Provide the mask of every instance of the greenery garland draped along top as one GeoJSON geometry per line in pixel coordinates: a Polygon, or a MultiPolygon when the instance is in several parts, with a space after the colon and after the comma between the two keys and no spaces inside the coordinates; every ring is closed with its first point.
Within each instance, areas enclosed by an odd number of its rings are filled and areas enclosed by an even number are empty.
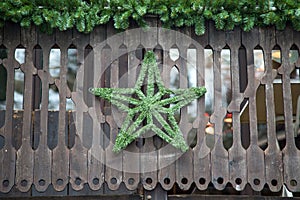
{"type": "Polygon", "coordinates": [[[139,26],[144,27],[146,24],[144,17],[148,15],[155,15],[162,23],[164,27],[171,27],[194,26],[196,34],[200,35],[205,33],[205,21],[210,20],[214,21],[216,28],[223,30],[232,30],[235,26],[239,26],[245,31],[249,31],[255,26],[264,26],[275,25],[277,29],[283,30],[287,23],[291,23],[295,30],[300,30],[300,1],[292,0],[195,0],[191,1],[183,0],[86,0],[56,0],[52,1],[44,0],[0,0],[0,27],[7,21],[12,21],[20,24],[24,27],[29,27],[32,23],[44,30],[50,32],[53,28],[57,28],[61,31],[75,27],[79,32],[91,32],[95,26],[108,23],[113,20],[115,29],[125,29],[129,27],[129,20],[137,22],[139,26]]]}
{"type": "Polygon", "coordinates": [[[188,104],[194,100],[202,96],[206,91],[205,87],[194,87],[186,89],[182,89],[172,90],[165,88],[161,79],[154,52],[148,51],[145,55],[141,68],[140,73],[138,77],[134,88],[91,88],[89,91],[95,95],[110,101],[113,105],[117,106],[120,110],[128,113],[117,136],[113,150],[115,152],[119,152],[136,139],[148,131],[152,131],[170,144],[184,152],[188,150],[188,147],[179,128],[174,116],[175,111],[188,104]],[[146,91],[142,90],[143,85],[146,91]]]}

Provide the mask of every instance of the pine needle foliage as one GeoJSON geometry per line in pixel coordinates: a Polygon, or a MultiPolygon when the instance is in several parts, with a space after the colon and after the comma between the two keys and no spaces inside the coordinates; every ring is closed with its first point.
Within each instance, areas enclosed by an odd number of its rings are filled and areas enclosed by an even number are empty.
{"type": "Polygon", "coordinates": [[[278,30],[284,29],[287,23],[291,23],[294,29],[300,31],[300,1],[290,0],[196,0],[192,1],[182,0],[66,0],[2,0],[0,3],[0,25],[3,25],[5,21],[12,21],[19,24],[23,27],[28,27],[33,24],[37,26],[41,29],[50,32],[54,27],[62,31],[75,27],[78,31],[87,33],[92,31],[94,27],[101,24],[105,24],[113,20],[115,29],[125,29],[129,27],[130,20],[136,21],[139,26],[146,27],[145,17],[149,15],[153,15],[157,16],[165,27],[171,27],[194,26],[196,34],[200,35],[205,33],[205,21],[210,20],[214,21],[216,28],[220,30],[232,30],[235,26],[239,26],[245,31],[249,31],[255,26],[266,26],[275,25],[278,30]]]}

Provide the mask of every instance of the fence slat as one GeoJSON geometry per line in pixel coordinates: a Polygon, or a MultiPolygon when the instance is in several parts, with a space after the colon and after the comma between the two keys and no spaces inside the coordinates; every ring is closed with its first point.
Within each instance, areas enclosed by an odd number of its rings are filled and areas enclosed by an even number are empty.
{"type": "MultiPolygon", "coordinates": [[[[272,49],[275,44],[275,30],[272,28],[260,29],[260,44],[264,51],[265,67],[265,75],[262,77],[261,84],[265,85],[266,100],[265,102],[266,106],[267,122],[267,129],[268,147],[265,151],[265,165],[264,167],[266,175],[266,180],[271,190],[276,191],[280,189],[272,184],[272,180],[276,180],[280,181],[282,175],[280,170],[282,163],[282,156],[277,142],[276,133],[275,110],[274,91],[273,86],[273,82],[277,74],[277,71],[273,69],[272,62],[272,49]]],[[[264,183],[263,181],[261,186],[260,189],[262,189],[264,183]]]]}
{"type": "MultiPolygon", "coordinates": [[[[103,146],[104,134],[104,130],[102,130],[101,123],[104,123],[105,121],[100,105],[96,101],[96,100],[93,96],[93,106],[89,109],[89,113],[92,119],[93,123],[92,145],[88,152],[88,184],[92,190],[99,190],[103,184],[104,180],[104,166],[105,160],[103,146]]],[[[104,26],[100,26],[95,29],[91,34],[90,39],[90,43],[93,47],[94,61],[94,67],[93,65],[94,71],[93,77],[94,75],[93,87],[98,86],[100,79],[102,72],[103,74],[101,63],[101,42],[106,38],[105,34],[106,30],[104,26]]]]}
{"type": "Polygon", "coordinates": [[[32,27],[28,29],[21,29],[21,41],[25,48],[26,48],[25,53],[25,63],[20,66],[22,71],[23,71],[25,76],[24,87],[24,112],[23,119],[22,140],[22,144],[20,148],[17,152],[16,171],[16,184],[19,190],[23,192],[27,192],[30,188],[33,182],[34,153],[33,149],[32,149],[30,140],[33,127],[32,126],[32,103],[33,81],[33,75],[37,74],[37,69],[34,67],[32,51],[37,39],[35,27],[32,27]]]}
{"type": "MultiPolygon", "coordinates": [[[[122,161],[123,153],[121,152],[117,154],[112,151],[114,143],[119,132],[119,126],[122,120],[121,114],[117,113],[117,116],[113,115],[113,109],[118,109],[112,105],[108,107],[110,114],[106,117],[106,121],[110,126],[110,134],[109,132],[110,139],[109,146],[105,149],[106,153],[106,164],[105,179],[109,190],[117,190],[120,186],[121,182],[123,181],[122,172],[123,165],[122,161]]],[[[110,26],[107,30],[107,35],[115,37],[109,38],[107,42],[110,48],[103,49],[104,57],[107,60],[102,60],[103,65],[104,69],[110,68],[110,82],[109,84],[111,88],[116,88],[120,86],[118,86],[119,80],[119,69],[118,56],[119,46],[123,41],[123,34],[113,35],[117,32],[110,26]]]]}
{"type": "Polygon", "coordinates": [[[73,189],[77,191],[83,189],[85,183],[87,183],[87,163],[88,163],[87,159],[88,149],[84,146],[85,132],[84,123],[85,115],[88,111],[88,107],[84,101],[84,93],[85,95],[84,86],[84,74],[85,70],[84,70],[87,65],[85,62],[85,51],[86,47],[89,43],[89,35],[84,34],[74,30],[74,36],[73,44],[77,47],[78,51],[77,60],[79,64],[79,69],[77,70],[76,81],[76,88],[75,92],[72,92],[72,99],[76,106],[75,125],[75,132],[76,130],[75,138],[75,142],[74,146],[70,150],[70,182],[73,189]]]}
{"type": "MultiPolygon", "coordinates": [[[[280,150],[276,135],[275,102],[274,96],[273,81],[277,74],[277,70],[272,73],[272,66],[269,54],[271,51],[271,49],[265,50],[266,46],[264,49],[267,54],[265,66],[266,66],[266,79],[268,79],[265,86],[266,90],[266,97],[267,119],[267,130],[268,146],[265,152],[265,161],[266,177],[266,181],[270,187],[271,191],[279,191],[282,186],[283,177],[282,173],[283,169],[282,158],[282,154],[280,150]],[[274,74],[274,77],[271,76],[274,74]]],[[[270,42],[270,44],[268,44],[269,48],[273,47],[275,43],[275,30],[271,30],[269,37],[264,38],[270,42]]]]}
{"type": "MultiPolygon", "coordinates": [[[[49,68],[49,54],[52,44],[53,46],[54,40],[53,35],[51,36],[44,34],[39,34],[38,38],[39,44],[43,51],[43,55],[42,60],[38,60],[39,64],[43,64],[42,69],[38,70],[38,75],[41,80],[42,88],[41,112],[35,112],[35,123],[40,124],[39,129],[33,133],[38,134],[39,140],[39,145],[35,151],[34,158],[34,184],[37,191],[45,191],[51,182],[51,176],[52,160],[51,151],[47,145],[48,123],[48,112],[49,90],[49,83],[52,82],[50,77],[49,68]]],[[[34,127],[36,128],[36,124],[34,127]]]]}
{"type": "MultiPolygon", "coordinates": [[[[173,186],[175,182],[176,173],[175,162],[178,156],[172,152],[177,151],[172,146],[163,141],[162,146],[158,151],[158,170],[159,168],[158,175],[158,180],[164,190],[170,190],[173,186]]],[[[176,32],[165,29],[158,29],[158,42],[163,50],[162,61],[163,68],[161,73],[163,82],[166,88],[170,88],[170,72],[172,68],[175,64],[170,58],[170,48],[175,44],[176,40],[176,32]]]]}
{"type": "MultiPolygon", "coordinates": [[[[119,87],[125,87],[134,88],[136,80],[136,72],[137,68],[140,63],[136,57],[135,52],[139,44],[140,38],[140,34],[130,34],[130,33],[133,30],[125,31],[124,36],[124,44],[127,48],[119,49],[119,56],[123,57],[127,56],[127,63],[119,63],[119,69],[124,68],[128,70],[121,78],[125,84],[125,85],[119,83],[119,87]]],[[[123,152],[123,181],[125,185],[129,190],[133,190],[137,188],[140,181],[140,159],[139,154],[140,152],[136,142],[132,142],[134,143],[129,144],[127,150],[123,152]]],[[[134,28],[138,28],[135,25],[134,28]]]]}
{"type": "Polygon", "coordinates": [[[229,156],[229,178],[231,183],[235,189],[239,191],[244,189],[247,182],[247,174],[246,151],[242,146],[241,139],[240,109],[243,98],[243,94],[240,93],[240,86],[239,53],[239,49],[241,45],[241,31],[238,27],[231,32],[226,32],[226,42],[230,49],[230,67],[231,71],[232,93],[232,99],[228,107],[228,112],[232,113],[233,138],[233,143],[232,147],[228,150],[229,156]]]}
{"type": "MultiPolygon", "coordinates": [[[[178,59],[179,63],[178,67],[179,71],[179,88],[187,88],[189,80],[188,79],[188,65],[187,67],[188,58],[187,51],[192,41],[190,37],[191,33],[191,28],[185,28],[180,30],[183,32],[178,31],[176,34],[176,44],[180,53],[180,55],[178,59]],[[185,33],[186,35],[182,34],[185,33]]],[[[176,159],[176,181],[179,187],[183,190],[188,190],[193,182],[193,153],[190,148],[186,153],[182,154],[180,151],[177,161],[176,159]],[[185,170],[188,168],[190,170],[185,170]]],[[[180,129],[186,141],[188,138],[188,134],[192,129],[192,124],[189,120],[188,110],[186,105],[185,107],[181,108],[180,117],[180,121],[179,123],[180,129]]]]}
{"type": "Polygon", "coordinates": [[[55,78],[55,83],[58,88],[59,92],[59,97],[60,101],[59,108],[59,114],[58,118],[59,122],[58,131],[58,138],[57,145],[52,151],[52,157],[53,161],[58,160],[64,165],[62,165],[57,162],[52,162],[52,183],[55,190],[59,191],[63,191],[69,181],[69,150],[65,142],[65,137],[67,133],[65,127],[72,126],[73,120],[72,122],[70,116],[66,116],[66,99],[67,93],[66,76],[67,68],[66,70],[67,62],[67,49],[72,38],[72,34],[71,30],[66,32],[56,34],[56,43],[60,48],[61,52],[60,65],[60,74],[59,80],[55,78]]]}
{"type": "MultiPolygon", "coordinates": [[[[153,190],[156,186],[158,182],[158,152],[154,144],[154,137],[146,137],[143,146],[141,147],[140,154],[141,181],[144,188],[147,190],[153,190]]],[[[153,17],[152,19],[151,17],[146,19],[146,20],[150,27],[149,31],[140,30],[140,40],[141,38],[140,44],[147,50],[145,51],[152,50],[156,47],[158,43],[157,36],[158,31],[157,28],[157,18],[153,17]]],[[[148,134],[150,133],[145,133],[148,134]]]]}
{"type": "Polygon", "coordinates": [[[250,136],[250,144],[247,150],[247,162],[248,182],[256,191],[260,189],[254,184],[254,180],[258,178],[265,178],[264,167],[264,155],[262,150],[258,145],[258,135],[257,118],[257,114],[256,95],[257,89],[260,83],[259,80],[256,79],[255,74],[254,58],[253,49],[258,45],[259,41],[259,34],[258,29],[253,29],[250,33],[242,32],[242,42],[246,49],[247,57],[247,62],[248,70],[247,68],[248,79],[248,83],[247,87],[245,91],[245,97],[249,99],[249,114],[250,136]]]}
{"type": "Polygon", "coordinates": [[[284,182],[291,191],[300,191],[300,174],[298,173],[300,169],[300,150],[296,147],[294,138],[293,119],[292,96],[290,75],[294,68],[294,66],[290,64],[289,56],[289,52],[290,48],[293,43],[293,39],[298,40],[299,36],[298,33],[294,32],[294,37],[293,37],[293,33],[291,29],[287,29],[278,37],[278,41],[282,48],[282,64],[278,71],[282,74],[282,84],[283,96],[285,127],[286,145],[284,149],[282,150],[283,154],[284,181],[284,182]]]}
{"type": "MultiPolygon", "coordinates": [[[[203,190],[207,189],[208,185],[211,180],[211,159],[210,150],[207,145],[206,140],[205,129],[208,122],[209,118],[205,116],[205,96],[198,100],[197,115],[196,119],[193,124],[193,128],[197,128],[197,141],[196,145],[193,150],[194,152],[194,181],[198,189],[203,190]]],[[[197,55],[196,59],[197,75],[197,85],[198,87],[206,85],[205,80],[205,62],[204,47],[209,43],[208,38],[208,34],[206,30],[206,33],[202,36],[191,35],[196,42],[200,44],[200,46],[196,46],[196,51],[197,55]]]]}
{"type": "Polygon", "coordinates": [[[213,62],[214,84],[214,111],[210,119],[210,120],[214,125],[214,147],[211,152],[212,177],[212,181],[215,187],[220,190],[225,188],[229,178],[228,157],[228,153],[224,147],[223,142],[223,120],[226,114],[226,108],[222,104],[222,94],[221,71],[221,51],[224,46],[225,48],[225,33],[214,29],[212,23],[209,26],[209,32],[210,36],[209,40],[210,44],[213,49],[213,62]]]}
{"type": "MultiPolygon", "coordinates": [[[[156,17],[145,18],[151,29],[145,30],[137,29],[135,34],[129,29],[119,34],[113,29],[112,22],[105,26],[98,27],[90,34],[85,34],[72,30],[64,32],[57,31],[51,35],[39,32],[36,28],[22,29],[16,24],[6,23],[4,29],[0,28],[0,41],[2,49],[7,49],[7,58],[0,60],[7,72],[5,121],[0,124],[1,141],[5,142],[0,144],[0,195],[29,195],[36,196],[52,194],[79,195],[129,193],[137,189],[142,193],[141,186],[147,191],[143,194],[151,194],[161,185],[165,193],[173,188],[186,191],[195,185],[200,190],[208,190],[209,183],[219,190],[226,188],[229,182],[238,191],[244,190],[247,183],[257,192],[268,188],[270,192],[280,192],[284,183],[292,192],[300,190],[300,152],[295,144],[294,125],[295,101],[297,94],[299,74],[296,70],[297,79],[291,80],[291,73],[296,67],[289,62],[290,48],[295,45],[300,46],[299,33],[288,27],[283,31],[278,31],[273,27],[255,28],[249,32],[244,32],[237,28],[232,31],[217,31],[212,23],[206,25],[208,29],[204,36],[195,36],[190,28],[180,28],[175,30],[157,29],[161,26],[156,17]],[[197,115],[194,121],[190,121],[189,107],[181,108],[180,128],[186,139],[191,131],[197,131],[197,142],[194,148],[183,154],[157,136],[146,134],[131,144],[122,152],[118,154],[112,152],[114,143],[127,113],[122,113],[113,105],[88,93],[88,87],[133,88],[139,71],[139,65],[146,50],[155,50],[160,72],[166,88],[170,88],[170,73],[175,65],[179,72],[179,88],[188,88],[189,69],[188,60],[189,50],[196,48],[197,86],[205,86],[205,80],[213,76],[213,86],[214,103],[203,97],[197,100],[197,115]],[[230,65],[231,101],[228,107],[223,104],[224,74],[221,70],[221,52],[224,47],[230,47],[230,65]],[[17,91],[15,70],[20,68],[25,77],[24,88],[24,111],[14,111],[14,100],[17,91]],[[69,56],[68,49],[76,47],[78,51],[75,91],[71,92],[69,88],[69,56]],[[54,48],[60,48],[61,54],[59,78],[51,77],[49,67],[50,50],[54,48]],[[214,112],[210,119],[214,127],[214,145],[211,151],[206,142],[206,128],[209,117],[205,116],[207,103],[213,103],[214,112]],[[232,114],[233,146],[227,151],[224,146],[224,118],[227,112],[232,114]],[[59,93],[59,112],[48,111],[49,88],[53,83],[57,86],[59,93]],[[262,48],[264,54],[265,74],[260,78],[254,65],[254,50],[257,46],[262,48]],[[206,69],[204,54],[204,47],[213,48],[213,74],[205,74],[206,69]],[[280,46],[282,63],[278,70],[273,70],[272,50],[276,45],[280,46]],[[267,148],[263,150],[261,146],[261,126],[257,126],[266,115],[267,148]],[[285,123],[285,134],[278,137],[276,112],[279,108],[285,123]],[[15,59],[15,49],[25,47],[25,62],[21,65],[15,59]],[[67,98],[71,98],[76,106],[76,111],[66,112],[67,98]],[[180,58],[174,61],[169,54],[170,48],[178,48],[180,58]],[[277,82],[281,83],[283,103],[274,96],[281,93],[275,89],[277,82]],[[43,60],[39,60],[33,53],[37,49],[42,52],[43,60]],[[76,141],[69,151],[65,138],[76,141]],[[247,63],[247,75],[240,66],[240,62],[247,63]],[[283,151],[278,147],[286,142],[283,151]],[[246,150],[244,144],[250,142],[246,150]],[[241,55],[240,46],[245,54],[241,55]],[[243,93],[246,83],[248,88],[243,93]],[[39,66],[43,63],[43,69],[39,66]]],[[[132,28],[138,27],[130,24],[132,28]]]]}
{"type": "Polygon", "coordinates": [[[5,26],[13,26],[10,28],[5,27],[4,32],[3,43],[6,47],[8,49],[7,58],[3,60],[3,64],[6,69],[7,74],[6,93],[6,105],[5,118],[5,122],[4,126],[0,130],[0,134],[4,137],[5,141],[5,145],[0,151],[0,162],[5,164],[1,164],[0,177],[0,192],[9,192],[15,182],[15,173],[16,151],[12,143],[13,141],[12,134],[15,130],[13,128],[13,116],[14,96],[14,92],[13,94],[14,89],[15,69],[20,65],[15,61],[14,57],[14,53],[15,48],[18,44],[20,42],[19,38],[14,38],[14,33],[20,31],[19,27],[10,23],[5,26]]]}

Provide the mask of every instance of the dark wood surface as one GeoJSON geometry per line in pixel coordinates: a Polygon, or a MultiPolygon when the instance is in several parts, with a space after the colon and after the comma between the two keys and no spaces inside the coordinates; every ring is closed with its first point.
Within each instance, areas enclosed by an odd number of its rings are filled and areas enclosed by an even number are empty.
{"type": "MultiPolygon", "coordinates": [[[[10,196],[31,196],[74,195],[70,199],[83,199],[80,195],[131,194],[152,194],[152,190],[160,186],[164,192],[187,191],[197,189],[206,192],[210,186],[222,191],[230,185],[237,191],[243,193],[250,184],[251,191],[260,192],[268,187],[270,194],[282,191],[283,183],[291,191],[300,192],[300,152],[296,145],[300,137],[295,135],[293,125],[296,112],[295,101],[300,93],[300,79],[292,80],[291,75],[294,70],[299,70],[299,66],[289,62],[289,52],[292,46],[300,47],[300,33],[292,30],[288,27],[283,31],[277,31],[272,27],[255,29],[246,33],[237,28],[232,31],[218,31],[208,22],[206,34],[198,37],[190,28],[183,28],[172,31],[160,28],[160,24],[154,16],[146,20],[152,28],[135,30],[136,25],[131,25],[131,29],[120,33],[112,28],[112,24],[97,27],[91,34],[83,34],[73,30],[63,32],[55,31],[51,36],[40,32],[34,28],[22,29],[14,24],[6,24],[4,28],[0,29],[1,43],[8,51],[7,57],[1,61],[7,73],[6,96],[6,111],[0,111],[0,198],[10,196]],[[166,87],[170,88],[170,72],[174,66],[179,73],[178,86],[182,88],[188,88],[188,50],[196,50],[197,87],[212,83],[213,111],[209,117],[205,111],[205,96],[197,101],[196,118],[191,120],[186,106],[181,109],[178,123],[186,140],[192,130],[196,132],[195,142],[186,153],[182,154],[156,136],[139,139],[128,146],[126,151],[116,154],[112,152],[113,144],[126,113],[121,113],[113,106],[87,92],[89,87],[120,87],[125,88],[134,86],[143,54],[149,49],[154,49],[158,59],[162,79],[166,87]],[[230,48],[230,97],[228,105],[223,104],[223,83],[221,52],[225,48],[230,48]],[[15,69],[21,69],[25,76],[23,109],[19,111],[14,110],[15,69]],[[77,49],[77,66],[76,83],[73,89],[68,87],[68,51],[71,47],[77,49]],[[49,52],[55,47],[61,50],[59,77],[52,77],[49,68],[49,52]],[[256,47],[263,49],[265,70],[262,77],[255,76],[254,55],[253,51],[256,47]],[[54,85],[58,88],[59,102],[59,111],[48,111],[49,87],[54,85]],[[232,138],[230,147],[225,149],[224,119],[229,113],[232,117],[232,138]],[[213,49],[213,63],[212,74],[208,74],[205,69],[205,49],[213,49]],[[274,69],[272,65],[272,51],[275,46],[280,47],[282,64],[279,68],[274,69]],[[19,64],[15,58],[15,49],[20,45],[26,49],[25,63],[19,64]],[[260,134],[257,127],[265,123],[267,147],[260,145],[260,134]],[[214,127],[213,143],[210,149],[208,142],[209,135],[204,132],[209,121],[214,127]],[[282,138],[277,135],[278,117],[284,117],[282,138]],[[181,56],[176,60],[172,60],[169,54],[171,48],[179,50],[181,56]],[[75,103],[75,111],[66,111],[67,98],[75,103]],[[213,77],[214,83],[204,82],[208,76],[213,77]],[[286,146],[279,146],[284,141],[286,146]]],[[[199,196],[168,196],[169,199],[212,199],[217,196],[199,196]]],[[[125,199],[140,199],[140,195],[119,197],[125,199]]],[[[228,199],[242,198],[249,200],[249,196],[229,196],[228,199]]],[[[254,197],[254,199],[268,199],[269,197],[254,197]]],[[[109,195],[102,198],[109,199],[109,195]]]]}

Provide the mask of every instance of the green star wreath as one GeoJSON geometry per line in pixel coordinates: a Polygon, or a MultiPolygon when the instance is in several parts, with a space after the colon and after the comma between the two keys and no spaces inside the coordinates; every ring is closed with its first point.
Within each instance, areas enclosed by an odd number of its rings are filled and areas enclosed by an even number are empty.
{"type": "Polygon", "coordinates": [[[114,152],[118,153],[133,141],[148,131],[152,131],[164,140],[184,152],[189,148],[185,141],[183,136],[175,119],[174,114],[178,109],[187,105],[194,100],[204,95],[206,91],[206,87],[195,87],[184,89],[171,90],[164,87],[156,61],[154,52],[148,51],[145,55],[137,81],[134,88],[90,88],[90,92],[96,96],[98,96],[110,102],[121,110],[128,113],[123,123],[114,145],[113,150],[114,152]],[[144,93],[142,86],[146,88],[144,93]],[[138,98],[134,98],[135,95],[138,98]]]}

